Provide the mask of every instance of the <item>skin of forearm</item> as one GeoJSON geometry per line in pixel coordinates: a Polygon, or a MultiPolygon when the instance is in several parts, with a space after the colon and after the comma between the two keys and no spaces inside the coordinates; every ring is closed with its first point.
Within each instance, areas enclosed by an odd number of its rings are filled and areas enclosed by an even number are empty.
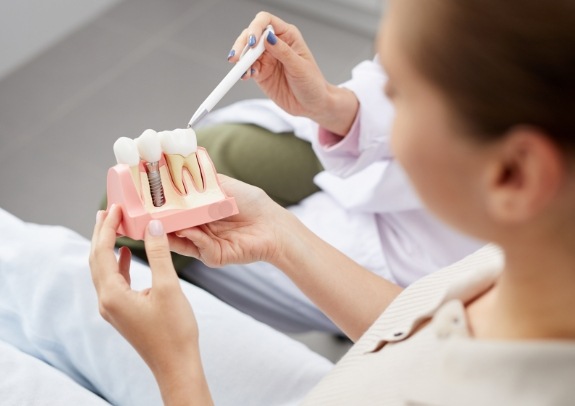
{"type": "Polygon", "coordinates": [[[191,356],[180,356],[177,361],[169,364],[161,365],[156,364],[152,369],[159,386],[164,406],[186,406],[191,405],[208,406],[212,406],[213,402],[203,370],[198,349],[198,353],[191,356]]]}
{"type": "Polygon", "coordinates": [[[282,235],[286,236],[284,241],[280,244],[281,248],[270,262],[281,270],[354,342],[363,334],[402,290],[402,288],[370,272],[321,239],[304,226],[292,213],[285,211],[282,235]]]}
{"type": "Polygon", "coordinates": [[[308,117],[316,122],[323,128],[337,135],[344,136],[349,132],[359,109],[359,102],[355,94],[351,90],[329,84],[327,84],[327,89],[325,101],[322,105],[321,109],[308,117]]]}

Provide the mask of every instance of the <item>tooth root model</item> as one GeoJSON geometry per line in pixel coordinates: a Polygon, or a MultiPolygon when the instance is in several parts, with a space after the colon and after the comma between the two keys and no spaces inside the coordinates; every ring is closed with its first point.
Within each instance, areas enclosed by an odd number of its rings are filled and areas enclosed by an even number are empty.
{"type": "Polygon", "coordinates": [[[145,165],[147,175],[153,204],[156,207],[162,207],[166,202],[160,173],[159,164],[162,154],[162,150],[159,137],[155,130],[147,129],[135,141],[137,145],[140,157],[146,162],[145,165]]]}
{"type": "Polygon", "coordinates": [[[129,165],[131,173],[138,195],[141,195],[141,184],[139,168],[140,158],[137,145],[133,139],[126,137],[120,137],[114,144],[113,149],[118,164],[124,164],[129,165]]]}
{"type": "Polygon", "coordinates": [[[197,146],[197,138],[193,129],[189,128],[187,129],[177,129],[173,131],[165,131],[158,133],[160,138],[161,144],[173,183],[181,194],[185,194],[190,193],[186,189],[183,177],[183,168],[187,169],[192,177],[192,181],[196,189],[200,192],[205,191],[205,183],[202,177],[201,169],[196,156],[197,146]]]}

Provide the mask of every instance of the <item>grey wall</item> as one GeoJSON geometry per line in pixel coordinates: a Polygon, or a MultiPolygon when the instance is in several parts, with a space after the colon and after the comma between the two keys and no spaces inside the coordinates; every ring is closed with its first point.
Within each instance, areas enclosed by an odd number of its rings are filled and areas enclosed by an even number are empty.
{"type": "Polygon", "coordinates": [[[344,29],[351,30],[364,35],[369,35],[375,37],[379,25],[380,15],[384,2],[380,0],[279,0],[258,0],[260,3],[273,5],[290,10],[299,12],[322,21],[338,25],[344,29]]]}
{"type": "Polygon", "coordinates": [[[67,35],[121,0],[0,0],[0,79],[67,35]]]}

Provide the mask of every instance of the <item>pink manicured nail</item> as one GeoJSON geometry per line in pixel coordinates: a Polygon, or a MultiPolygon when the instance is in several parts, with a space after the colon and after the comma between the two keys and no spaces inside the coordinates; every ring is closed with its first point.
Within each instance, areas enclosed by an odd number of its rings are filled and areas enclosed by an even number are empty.
{"type": "Polygon", "coordinates": [[[158,220],[152,220],[149,222],[148,229],[149,231],[152,236],[160,236],[164,234],[164,231],[162,222],[158,220]]]}
{"type": "Polygon", "coordinates": [[[96,216],[96,223],[100,222],[103,215],[103,211],[102,210],[98,210],[96,216]]]}

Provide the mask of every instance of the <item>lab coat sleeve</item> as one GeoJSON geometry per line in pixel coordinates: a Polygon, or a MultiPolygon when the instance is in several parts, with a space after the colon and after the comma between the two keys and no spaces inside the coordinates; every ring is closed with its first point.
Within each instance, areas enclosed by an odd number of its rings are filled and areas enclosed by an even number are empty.
{"type": "Polygon", "coordinates": [[[352,79],[340,85],[349,89],[355,93],[360,105],[358,115],[349,135],[358,135],[358,137],[345,137],[337,143],[329,142],[329,137],[324,129],[319,129],[317,135],[311,140],[315,151],[325,168],[336,175],[346,177],[365,168],[373,162],[392,159],[390,144],[391,127],[393,119],[393,106],[383,93],[383,87],[387,79],[381,65],[375,60],[363,61],[352,70],[352,79]]]}
{"type": "Polygon", "coordinates": [[[393,157],[390,142],[393,119],[393,106],[383,93],[383,88],[387,78],[380,64],[375,60],[362,62],[353,69],[351,80],[340,85],[353,91],[359,100],[360,106],[356,119],[347,135],[342,138],[319,127],[312,141],[315,152],[326,170],[315,177],[315,183],[347,209],[375,213],[394,212],[408,210],[421,209],[422,205],[403,170],[393,157]]]}

